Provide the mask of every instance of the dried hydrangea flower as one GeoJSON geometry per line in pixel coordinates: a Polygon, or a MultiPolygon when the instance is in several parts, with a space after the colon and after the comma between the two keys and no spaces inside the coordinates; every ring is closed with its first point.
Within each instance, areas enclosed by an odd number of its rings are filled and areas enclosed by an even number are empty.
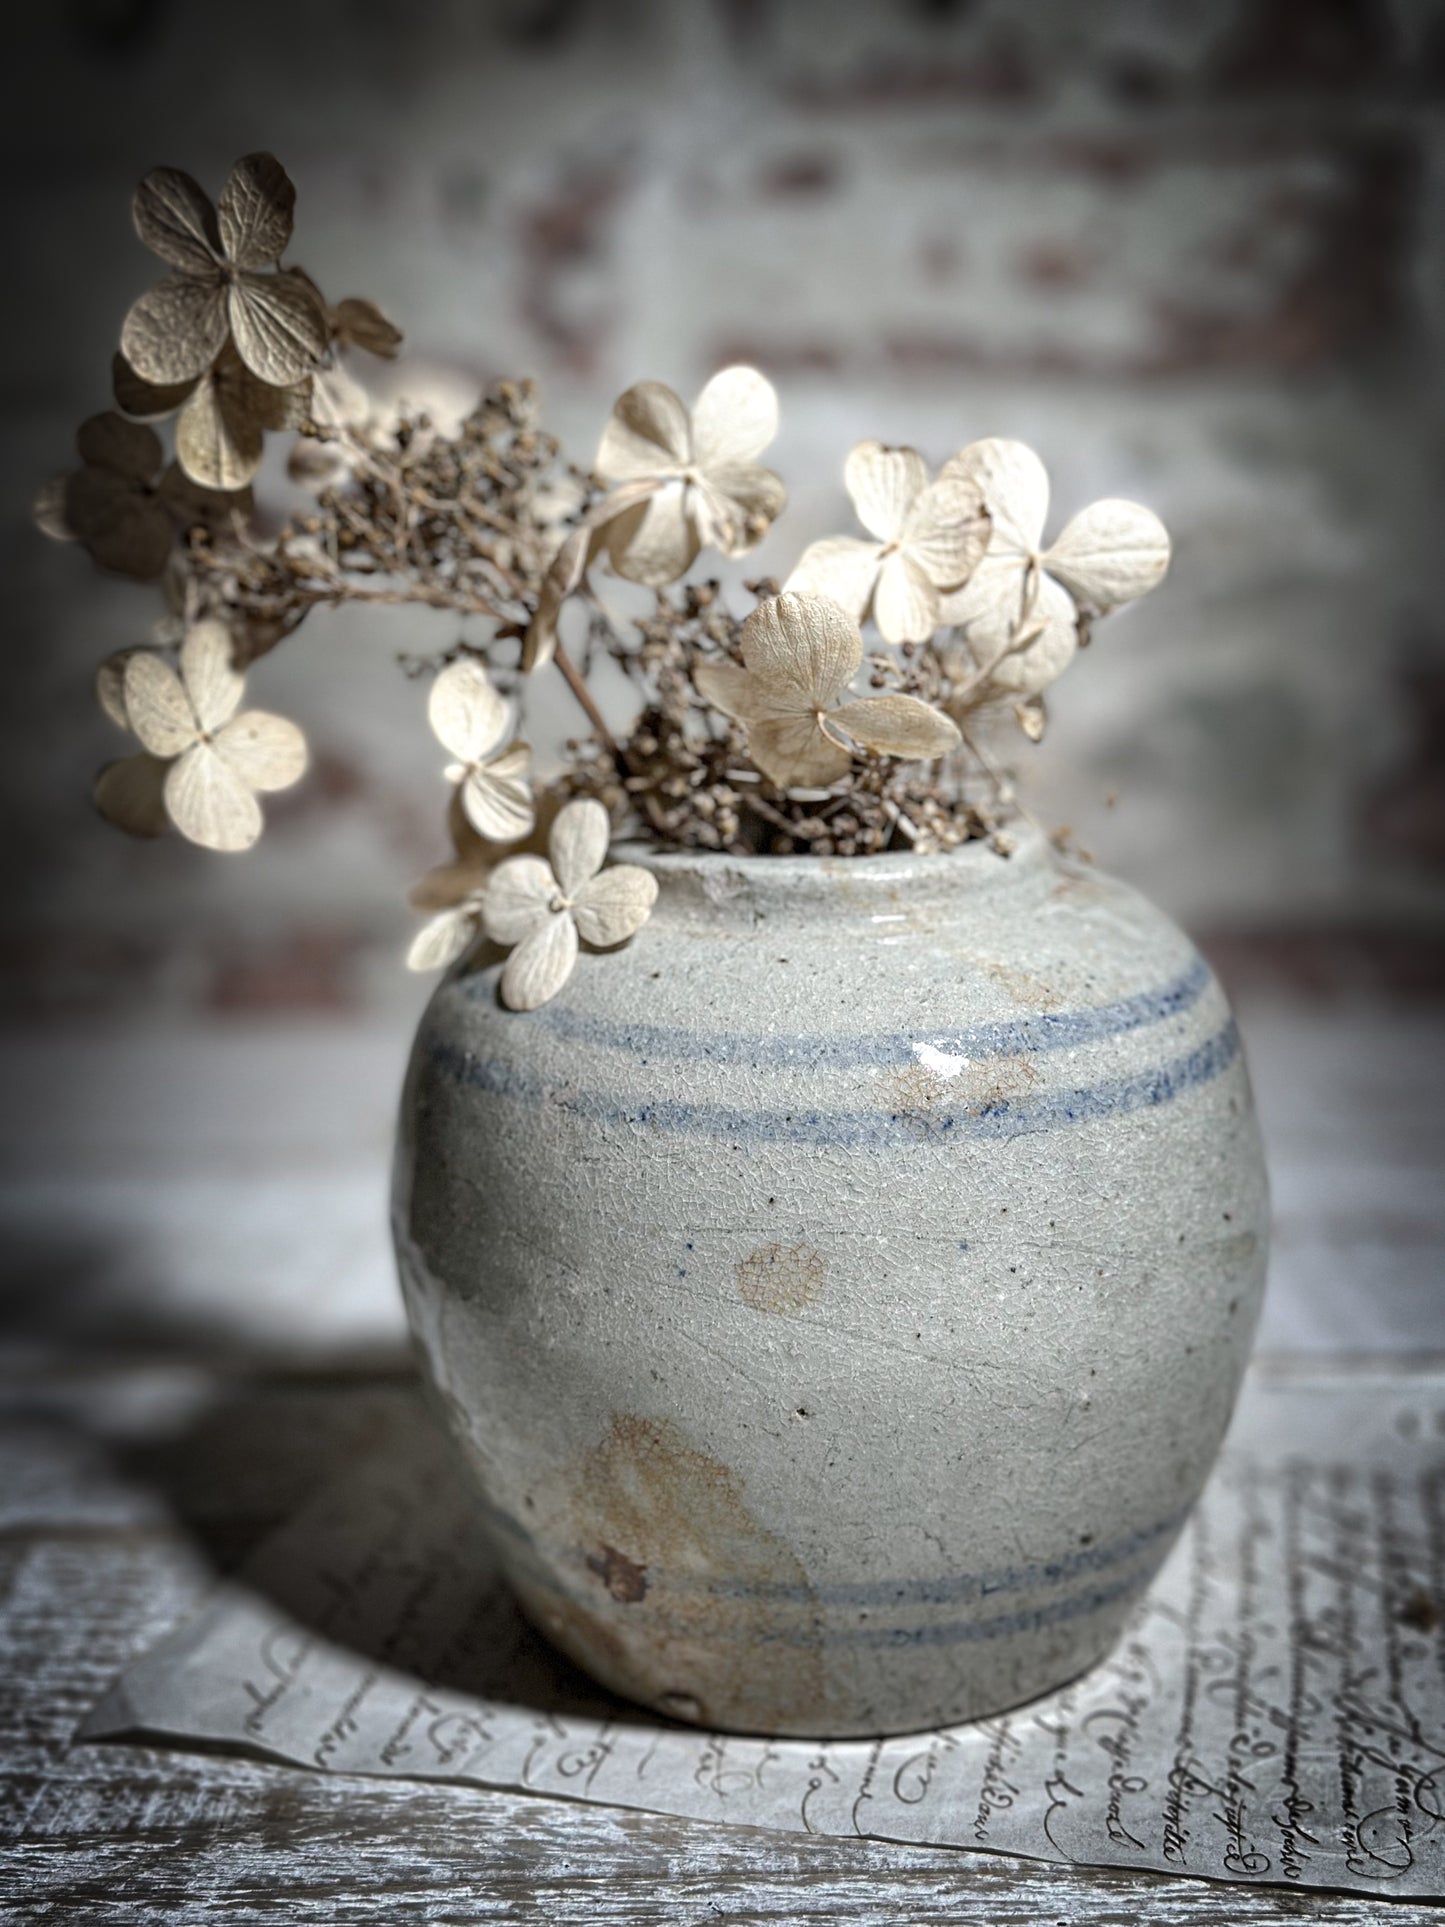
{"type": "Polygon", "coordinates": [[[635,934],[650,914],[657,892],[656,878],[639,866],[623,864],[603,871],[610,835],[607,811],[591,798],[571,802],[560,810],[549,836],[550,861],[525,854],[505,859],[493,872],[484,892],[481,921],[489,938],[512,951],[501,976],[502,1001],[513,1010],[532,1010],[549,1001],[564,986],[576,962],[579,938],[599,947],[618,944],[635,934]]]}
{"type": "Polygon", "coordinates": [[[150,428],[113,412],[88,419],[77,433],[76,444],[83,466],[79,470],[51,478],[38,493],[33,510],[38,527],[53,539],[78,541],[98,564],[138,580],[151,581],[162,575],[173,554],[177,529],[202,525],[221,526],[250,511],[250,491],[220,492],[196,486],[174,462],[162,470],[163,446],[150,428]]]}
{"type": "MultiPolygon", "coordinates": [[[[505,858],[501,850],[478,834],[467,817],[458,786],[448,799],[447,822],[453,853],[451,859],[428,870],[407,895],[412,908],[432,914],[415,938],[406,959],[408,968],[421,972],[445,968],[465,951],[480,930],[485,886],[491,874],[505,858]]],[[[546,838],[562,804],[555,792],[544,792],[536,801],[536,821],[522,848],[539,855],[546,850],[546,838]]]]}
{"type": "Polygon", "coordinates": [[[295,189],[279,162],[267,152],[245,156],[232,169],[216,207],[190,175],[173,168],[155,169],[143,179],[134,198],[134,223],[140,239],[176,271],[134,302],[122,327],[121,348],[132,369],[148,383],[177,384],[205,373],[230,338],[246,366],[262,381],[284,388],[300,381],[314,369],[328,345],[327,317],[308,280],[275,266],[292,235],[295,189]]]}
{"type": "Polygon", "coordinates": [[[792,591],[828,596],[862,623],[870,611],[881,634],[891,644],[928,641],[939,625],[941,592],[959,588],[983,556],[989,540],[989,520],[977,483],[947,472],[930,484],[924,459],[912,448],[886,446],[876,440],[859,443],[846,458],[845,483],[859,520],[874,539],[830,537],[809,545],[784,587],[792,591]]]}
{"type": "Polygon", "coordinates": [[[930,761],[956,748],[961,739],[954,722],[917,697],[895,694],[841,702],[862,661],[862,641],[857,619],[826,597],[785,592],[759,604],[743,624],[739,643],[744,664],[704,663],[694,668],[693,680],[704,699],[746,727],[752,761],[778,786],[826,786],[846,775],[859,748],[911,761],[930,761]]]}
{"type": "Polygon", "coordinates": [[[718,373],[704,387],[691,414],[671,388],[656,380],[636,384],[619,397],[601,440],[593,470],[608,486],[651,485],[648,495],[608,521],[604,539],[613,568],[625,578],[658,588],[683,576],[703,546],[733,558],[755,546],[784,505],[787,494],[779,477],[756,460],[777,434],[778,402],[771,384],[754,368],[734,365],[718,373]]]}
{"type": "Polygon", "coordinates": [[[446,779],[459,787],[462,805],[472,825],[482,836],[499,843],[515,842],[529,833],[535,820],[529,780],[530,748],[521,742],[500,748],[511,724],[510,708],[476,660],[462,657],[442,670],[433,683],[428,702],[428,720],[435,736],[456,760],[446,768],[446,779]]]}
{"type": "Polygon", "coordinates": [[[1020,697],[1036,696],[1060,675],[1075,655],[1079,612],[1101,615],[1146,593],[1165,576],[1170,556],[1169,536],[1158,518],[1145,506],[1119,499],[1103,499],[1077,514],[1048,549],[1041,548],[1050,495],[1047,473],[1035,451],[1016,441],[989,438],[970,445],[944,467],[944,476],[958,476],[980,488],[993,523],[986,554],[961,592],[944,600],[943,620],[962,626],[986,687],[1020,697]]]}
{"type": "Polygon", "coordinates": [[[124,657],[115,709],[107,699],[109,681],[100,684],[101,701],[132,731],[152,757],[167,765],[163,787],[164,808],[172,824],[191,841],[216,850],[233,851],[251,847],[264,825],[256,794],[290,787],[304,772],[308,755],[302,733],[290,720],[258,710],[237,714],[244,691],[244,675],[234,667],[232,635],[220,621],[204,619],[187,630],[179,649],[179,672],[154,650],[137,649],[124,657]]]}

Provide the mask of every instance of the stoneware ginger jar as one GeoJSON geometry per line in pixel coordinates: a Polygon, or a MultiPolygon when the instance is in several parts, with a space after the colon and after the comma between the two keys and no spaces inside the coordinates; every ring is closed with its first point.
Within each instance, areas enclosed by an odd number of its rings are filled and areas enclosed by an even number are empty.
{"type": "Polygon", "coordinates": [[[401,1275],[423,1363],[481,1485],[500,1562],[534,1622],[598,1681],[658,1711],[714,1728],[819,1737],[909,1731],[993,1713],[1063,1683],[1105,1653],[1171,1545],[1217,1454],[1250,1347],[1266,1270],[1267,1184],[1239,1036],[1212,973],[1179,930],[1129,887],[1059,860],[1040,836],[1024,832],[1010,857],[978,843],[944,855],[839,860],[619,852],[658,875],[658,906],[637,940],[615,953],[585,956],[555,1002],[527,1016],[500,1007],[492,952],[450,976],[434,995],[416,1041],[401,1114],[394,1216],[401,1275]]]}

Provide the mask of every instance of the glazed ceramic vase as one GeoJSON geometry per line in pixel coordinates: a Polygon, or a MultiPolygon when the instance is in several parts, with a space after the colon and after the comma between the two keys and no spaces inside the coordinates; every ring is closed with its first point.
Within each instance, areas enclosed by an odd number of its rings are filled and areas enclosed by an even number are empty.
{"type": "Polygon", "coordinates": [[[1040,836],[1020,832],[1012,855],[979,843],[942,855],[833,860],[615,851],[655,872],[661,892],[649,924],[622,950],[584,956],[556,1001],[527,1016],[500,1007],[496,953],[484,952],[442,982],[420,1026],[403,1101],[393,1210],[401,1274],[420,1357],[479,1483],[500,1564],[534,1622],[597,1681],[657,1711],[713,1728],[822,1737],[911,1731],[992,1713],[1056,1687],[1104,1655],[1166,1554],[1215,1459],[1247,1358],[1265,1277],[1268,1188],[1240,1040],[1217,982],[1183,933],[1127,886],[1060,860],[1040,836]]]}

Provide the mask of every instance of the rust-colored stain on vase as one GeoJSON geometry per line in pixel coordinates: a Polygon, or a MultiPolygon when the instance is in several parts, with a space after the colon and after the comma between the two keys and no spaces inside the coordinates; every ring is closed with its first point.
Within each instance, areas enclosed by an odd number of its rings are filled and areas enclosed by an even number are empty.
{"type": "Polygon", "coordinates": [[[821,1252],[806,1243],[771,1242],[756,1249],[738,1262],[736,1271],[739,1294],[745,1304],[755,1311],[786,1315],[801,1312],[818,1299],[826,1283],[827,1267],[821,1252]]]}
{"type": "Polygon", "coordinates": [[[614,1414],[604,1440],[583,1458],[569,1481],[569,1535],[582,1547],[588,1599],[532,1608],[555,1640],[617,1691],[705,1723],[765,1730],[818,1706],[822,1692],[821,1628],[805,1570],[786,1543],[759,1522],[746,1503],[743,1481],[735,1472],[690,1442],[671,1419],[614,1414]]]}

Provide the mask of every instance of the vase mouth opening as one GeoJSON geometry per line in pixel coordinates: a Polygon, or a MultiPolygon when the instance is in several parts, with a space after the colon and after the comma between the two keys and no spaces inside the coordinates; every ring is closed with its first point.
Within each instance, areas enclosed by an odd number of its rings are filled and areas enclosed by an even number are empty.
{"type": "Polygon", "coordinates": [[[873,898],[890,898],[904,892],[915,904],[935,898],[954,900],[960,892],[1017,887],[1052,871],[1058,856],[1050,839],[1035,825],[1017,821],[996,838],[979,838],[943,851],[920,853],[906,849],[863,856],[744,854],[670,848],[639,839],[613,845],[613,859],[641,866],[657,877],[661,898],[705,904],[714,909],[737,906],[744,900],[769,909],[838,908],[873,898]]]}

